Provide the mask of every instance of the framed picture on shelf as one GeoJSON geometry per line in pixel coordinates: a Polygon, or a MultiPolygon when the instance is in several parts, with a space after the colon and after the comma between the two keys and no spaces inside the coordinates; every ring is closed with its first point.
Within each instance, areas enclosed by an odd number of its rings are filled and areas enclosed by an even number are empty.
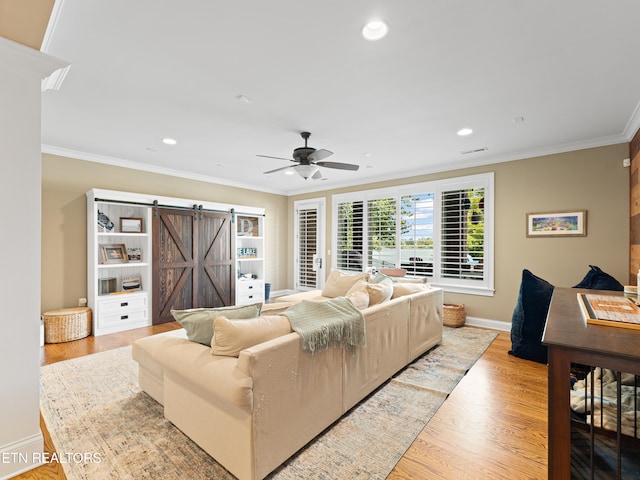
{"type": "Polygon", "coordinates": [[[142,261],[142,249],[138,247],[129,247],[128,246],[127,251],[128,262],[133,263],[142,261]]]}
{"type": "Polygon", "coordinates": [[[126,247],[124,244],[104,244],[100,246],[101,264],[109,264],[128,263],[128,257],[126,247]]]}
{"type": "Polygon", "coordinates": [[[586,220],[587,214],[586,210],[579,210],[577,211],[541,213],[527,213],[527,224],[526,237],[564,237],[587,236],[587,224],[586,220]]]}
{"type": "Polygon", "coordinates": [[[132,274],[126,275],[121,277],[122,289],[124,291],[137,291],[142,289],[141,280],[141,274],[132,274]]]}
{"type": "Polygon", "coordinates": [[[124,217],[120,217],[120,233],[143,233],[143,218],[124,217]]]}

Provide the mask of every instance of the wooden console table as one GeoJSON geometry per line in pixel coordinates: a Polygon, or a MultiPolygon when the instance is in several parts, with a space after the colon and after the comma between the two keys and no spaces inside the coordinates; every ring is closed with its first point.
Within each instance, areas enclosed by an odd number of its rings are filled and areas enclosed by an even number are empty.
{"type": "Polygon", "coordinates": [[[555,288],[550,307],[542,342],[548,349],[548,480],[567,480],[571,478],[571,446],[570,371],[572,363],[595,366],[640,375],[640,330],[608,326],[588,325],[582,315],[577,299],[577,292],[613,295],[622,295],[622,292],[600,291],[565,288],[555,288]]]}

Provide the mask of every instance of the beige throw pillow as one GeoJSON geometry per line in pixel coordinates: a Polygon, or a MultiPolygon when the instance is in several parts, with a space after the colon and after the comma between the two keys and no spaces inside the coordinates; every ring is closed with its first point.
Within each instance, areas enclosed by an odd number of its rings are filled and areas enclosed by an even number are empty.
{"type": "Polygon", "coordinates": [[[367,284],[366,288],[369,295],[369,306],[376,305],[390,300],[394,290],[393,287],[393,282],[389,279],[385,279],[378,283],[373,284],[371,283],[367,284]]]}
{"type": "Polygon", "coordinates": [[[349,290],[357,281],[366,279],[367,275],[366,273],[358,274],[345,274],[337,270],[333,270],[330,274],[326,281],[325,286],[322,292],[322,297],[332,298],[345,296],[349,290]]]}
{"type": "Polygon", "coordinates": [[[212,343],[212,354],[216,355],[237,357],[242,350],[292,332],[288,317],[281,315],[267,315],[252,319],[238,320],[231,320],[223,316],[216,317],[213,321],[213,325],[214,333],[212,343]]]}

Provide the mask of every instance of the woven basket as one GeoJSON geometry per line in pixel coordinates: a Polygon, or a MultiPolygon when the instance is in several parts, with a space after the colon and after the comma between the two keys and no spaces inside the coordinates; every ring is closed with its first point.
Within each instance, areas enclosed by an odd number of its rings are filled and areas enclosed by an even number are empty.
{"type": "Polygon", "coordinates": [[[49,311],[44,313],[43,316],[45,335],[45,343],[58,343],[71,341],[87,337],[91,332],[91,310],[87,307],[74,307],[49,311]]]}
{"type": "Polygon", "coordinates": [[[460,327],[464,325],[466,320],[466,313],[463,304],[443,304],[443,325],[449,327],[460,327]]]}

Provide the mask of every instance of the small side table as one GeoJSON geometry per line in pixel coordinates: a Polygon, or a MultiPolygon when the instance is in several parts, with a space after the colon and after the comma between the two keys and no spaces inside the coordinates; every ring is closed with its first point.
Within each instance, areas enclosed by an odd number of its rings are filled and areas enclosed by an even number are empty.
{"type": "Polygon", "coordinates": [[[87,307],[71,307],[44,312],[43,316],[45,335],[45,343],[61,343],[76,340],[87,337],[91,334],[92,319],[91,314],[91,309],[87,307]]]}

